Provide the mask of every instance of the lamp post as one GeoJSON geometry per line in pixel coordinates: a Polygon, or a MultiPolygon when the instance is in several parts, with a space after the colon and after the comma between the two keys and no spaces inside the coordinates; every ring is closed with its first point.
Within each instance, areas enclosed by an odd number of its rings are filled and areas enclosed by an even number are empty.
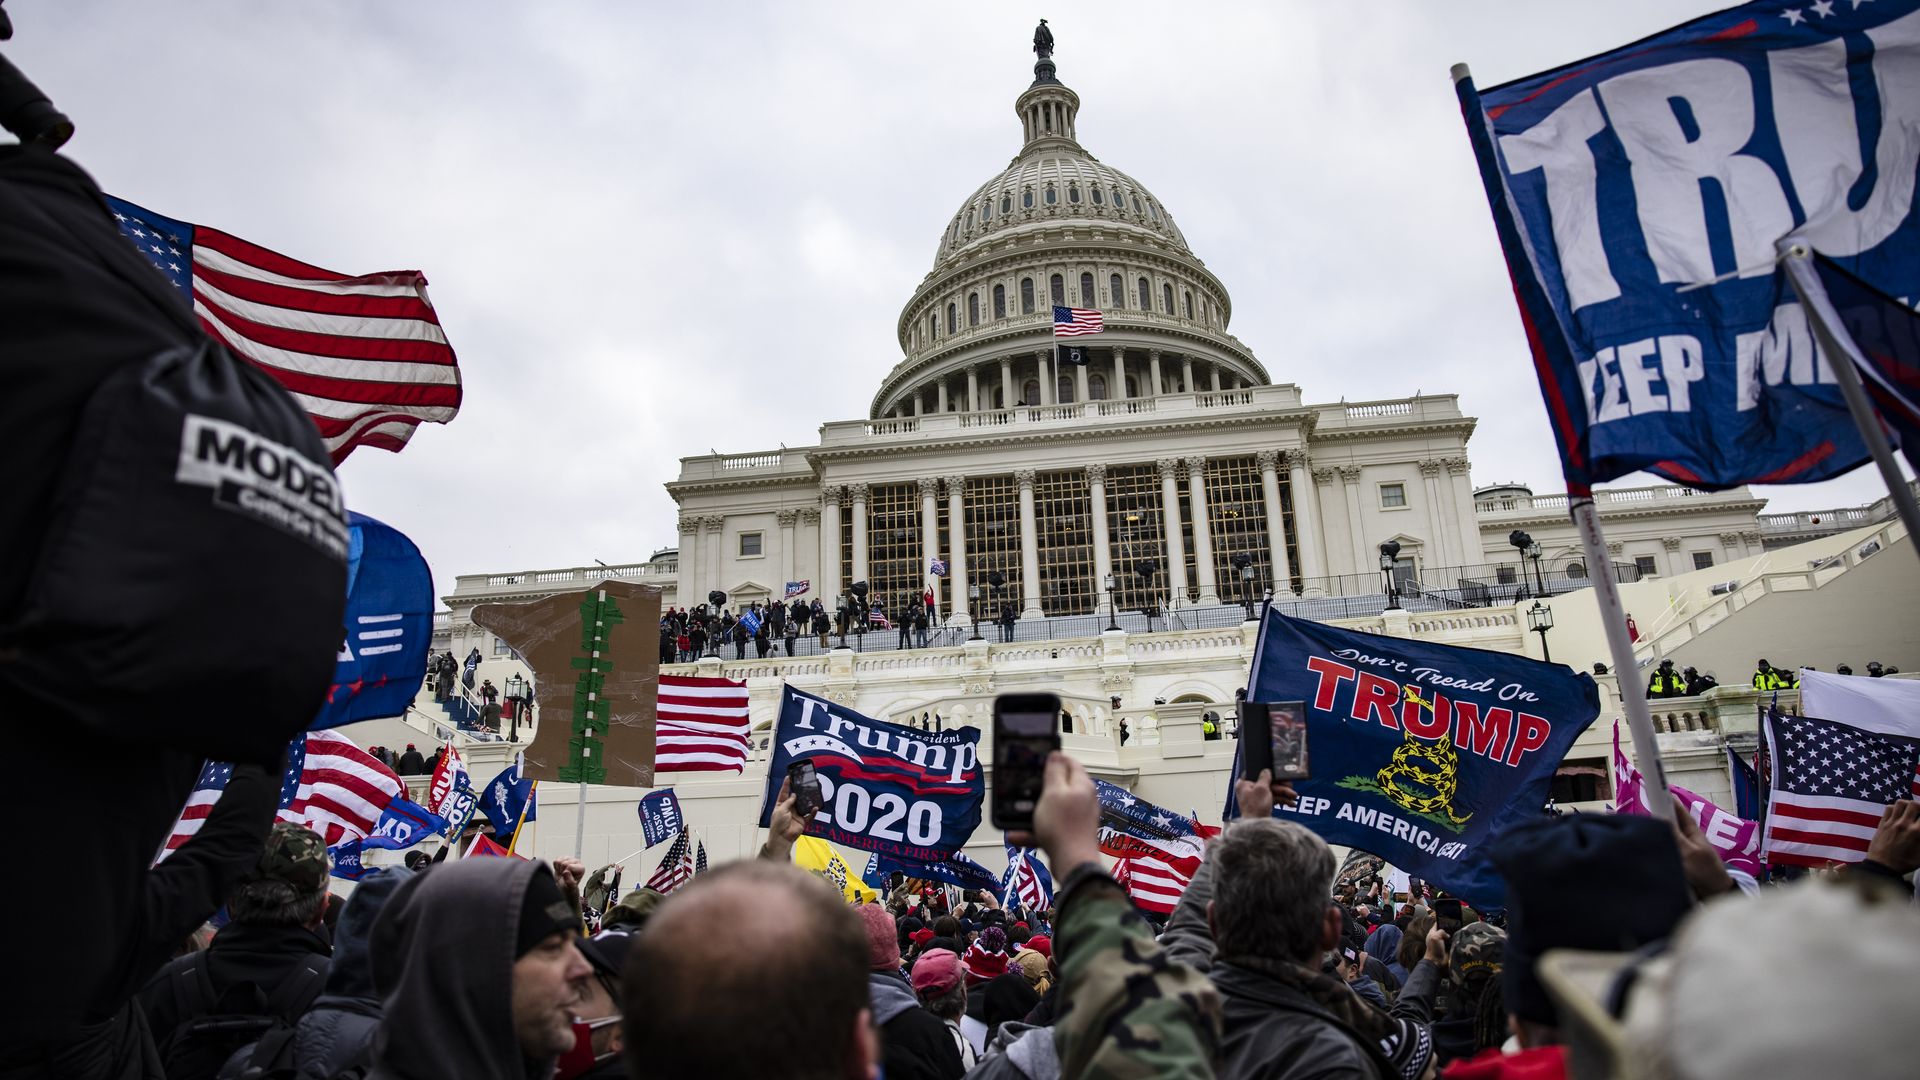
{"type": "Polygon", "coordinates": [[[508,742],[518,743],[518,728],[522,713],[528,708],[530,698],[526,693],[528,684],[520,674],[516,673],[504,681],[503,689],[509,701],[513,703],[513,711],[508,742]]]}
{"type": "Polygon", "coordinates": [[[1159,570],[1158,560],[1149,559],[1136,562],[1133,568],[1135,573],[1141,580],[1148,602],[1142,606],[1142,612],[1145,619],[1147,632],[1152,632],[1152,620],[1155,607],[1152,600],[1156,594],[1153,579],[1159,570]]]}
{"type": "Polygon", "coordinates": [[[1552,663],[1547,641],[1548,632],[1554,625],[1551,608],[1536,600],[1527,613],[1530,629],[1541,636],[1543,658],[1546,662],[1552,663]]]}
{"type": "Polygon", "coordinates": [[[983,640],[978,631],[978,626],[981,617],[980,598],[981,594],[980,587],[976,584],[970,584],[968,590],[971,614],[971,634],[968,640],[972,641],[983,640]]]}
{"type": "Polygon", "coordinates": [[[1396,541],[1390,540],[1379,544],[1380,566],[1385,580],[1386,590],[1386,610],[1399,610],[1394,572],[1397,565],[1397,557],[1402,546],[1396,541]]]}
{"type": "Polygon", "coordinates": [[[1115,606],[1116,576],[1109,572],[1105,577],[1103,584],[1109,599],[1109,625],[1106,629],[1110,631],[1117,631],[1122,629],[1117,622],[1117,614],[1115,606]]]}
{"type": "Polygon", "coordinates": [[[1530,589],[1526,579],[1526,561],[1530,547],[1535,547],[1534,542],[1529,533],[1516,529],[1509,533],[1509,544],[1516,549],[1518,556],[1520,589],[1516,596],[1516,601],[1525,598],[1530,589]]]}
{"type": "Polygon", "coordinates": [[[1254,621],[1255,617],[1252,603],[1253,581],[1255,575],[1252,556],[1244,551],[1231,556],[1231,563],[1237,569],[1247,621],[1254,621]]]}
{"type": "Polygon", "coordinates": [[[1543,547],[1538,541],[1530,541],[1524,553],[1533,561],[1534,566],[1536,583],[1539,595],[1544,596],[1548,595],[1544,580],[1542,564],[1543,547]]]}

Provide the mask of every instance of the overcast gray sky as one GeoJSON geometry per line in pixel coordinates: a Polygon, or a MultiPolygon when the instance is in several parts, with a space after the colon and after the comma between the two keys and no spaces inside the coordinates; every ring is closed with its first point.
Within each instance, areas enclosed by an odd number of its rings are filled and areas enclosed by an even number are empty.
{"type": "MultiPolygon", "coordinates": [[[[18,35],[5,49],[79,125],[68,151],[112,194],[345,273],[421,268],[464,372],[465,405],[452,425],[424,425],[401,455],[359,449],[341,470],[350,506],[400,527],[423,547],[444,596],[458,575],[637,560],[677,541],[674,506],[663,490],[683,455],[812,444],[820,422],[864,416],[875,387],[899,356],[893,328],[958,204],[1020,148],[1012,101],[1031,79],[1031,28],[1049,17],[1060,78],[1082,96],[1082,144],[1155,191],[1234,298],[1232,329],[1278,380],[1299,383],[1310,402],[1452,392],[1480,423],[1470,447],[1475,485],[1510,480],[1562,491],[1553,445],[1447,71],[1465,60],[1485,87],[1616,46],[1724,4],[1669,0],[1554,2],[1147,4],[1115,0],[1065,9],[1029,4],[386,2],[11,0],[18,35]]],[[[1776,511],[1856,504],[1885,494],[1871,467],[1821,486],[1764,488],[1776,511]]]]}

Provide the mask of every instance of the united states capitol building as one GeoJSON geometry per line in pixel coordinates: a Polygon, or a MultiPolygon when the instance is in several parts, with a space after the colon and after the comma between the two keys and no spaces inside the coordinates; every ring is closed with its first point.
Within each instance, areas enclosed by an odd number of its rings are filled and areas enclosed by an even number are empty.
{"type": "MultiPolygon", "coordinates": [[[[983,725],[996,692],[1044,689],[1060,694],[1073,721],[1063,742],[1094,771],[1166,806],[1218,820],[1233,743],[1201,736],[1209,713],[1230,729],[1233,691],[1246,683],[1258,606],[1373,632],[1542,656],[1585,670],[1606,656],[1588,582],[1602,572],[1621,580],[1646,663],[1664,655],[1717,672],[1727,687],[1710,698],[1658,703],[1669,774],[1710,798],[1729,789],[1721,746],[1753,737],[1753,694],[1740,690],[1759,655],[1782,665],[1883,662],[1920,670],[1920,621],[1871,598],[1917,594],[1912,542],[1884,506],[1774,516],[1745,488],[1715,494],[1664,486],[1600,492],[1610,565],[1586,565],[1562,496],[1499,483],[1471,459],[1475,420],[1454,394],[1329,401],[1273,376],[1254,346],[1232,334],[1233,296],[1186,241],[1171,209],[1134,177],[1096,158],[1081,141],[1081,101],[1045,54],[1012,103],[1012,162],[967,194],[939,229],[930,269],[905,300],[893,329],[898,361],[875,389],[866,416],[824,421],[816,445],[686,458],[668,490],[679,506],[677,542],[630,564],[461,574],[436,631],[436,650],[480,650],[496,687],[525,668],[469,618],[473,606],[584,588],[610,575],[661,587],[666,606],[697,605],[717,590],[734,610],[781,599],[792,581],[833,607],[857,582],[894,614],[931,585],[936,598],[931,647],[899,650],[894,631],[868,633],[737,660],[731,645],[683,670],[747,680],[756,730],[756,760],[739,779],[699,774],[676,784],[689,820],[717,860],[753,850],[768,729],[785,682],[883,718],[983,725]],[[1054,306],[1099,309],[1105,331],[1070,340],[1086,362],[1068,363],[1054,336],[1054,306]],[[1537,602],[1555,622],[1542,636],[1528,622],[1537,602]],[[1017,617],[1010,643],[993,623],[1009,605],[1017,617]]],[[[589,798],[586,855],[590,866],[640,846],[632,792],[597,788],[589,798]]],[[[1608,710],[1570,756],[1557,794],[1568,803],[1602,800],[1614,683],[1601,679],[1608,710]]],[[[541,854],[572,854],[573,794],[542,785],[541,854]]],[[[443,711],[428,699],[403,722],[418,742],[447,730],[443,711]]],[[[479,774],[510,747],[457,734],[479,774]]],[[[983,828],[971,853],[998,868],[997,835],[983,828]]]]}

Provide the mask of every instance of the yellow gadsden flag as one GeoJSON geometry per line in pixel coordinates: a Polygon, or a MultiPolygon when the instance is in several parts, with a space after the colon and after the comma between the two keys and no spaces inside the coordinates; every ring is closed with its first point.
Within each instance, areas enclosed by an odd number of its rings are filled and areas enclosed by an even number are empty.
{"type": "Polygon", "coordinates": [[[793,854],[795,864],[826,879],[837,887],[850,904],[878,902],[877,892],[863,883],[858,875],[852,871],[833,845],[817,837],[801,836],[795,843],[793,854]]]}

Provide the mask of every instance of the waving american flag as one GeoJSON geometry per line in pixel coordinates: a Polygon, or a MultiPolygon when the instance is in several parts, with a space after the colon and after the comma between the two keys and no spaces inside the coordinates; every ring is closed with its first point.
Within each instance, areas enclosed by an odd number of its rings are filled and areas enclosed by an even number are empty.
{"type": "MultiPolygon", "coordinates": [[[[276,820],[301,824],[319,833],[329,846],[368,836],[388,805],[407,791],[403,782],[388,768],[344,736],[331,730],[298,735],[289,745],[276,820]]],[[[233,766],[229,763],[209,761],[205,766],[164,846],[168,852],[179,847],[197,833],[230,780],[233,766]]]]}

